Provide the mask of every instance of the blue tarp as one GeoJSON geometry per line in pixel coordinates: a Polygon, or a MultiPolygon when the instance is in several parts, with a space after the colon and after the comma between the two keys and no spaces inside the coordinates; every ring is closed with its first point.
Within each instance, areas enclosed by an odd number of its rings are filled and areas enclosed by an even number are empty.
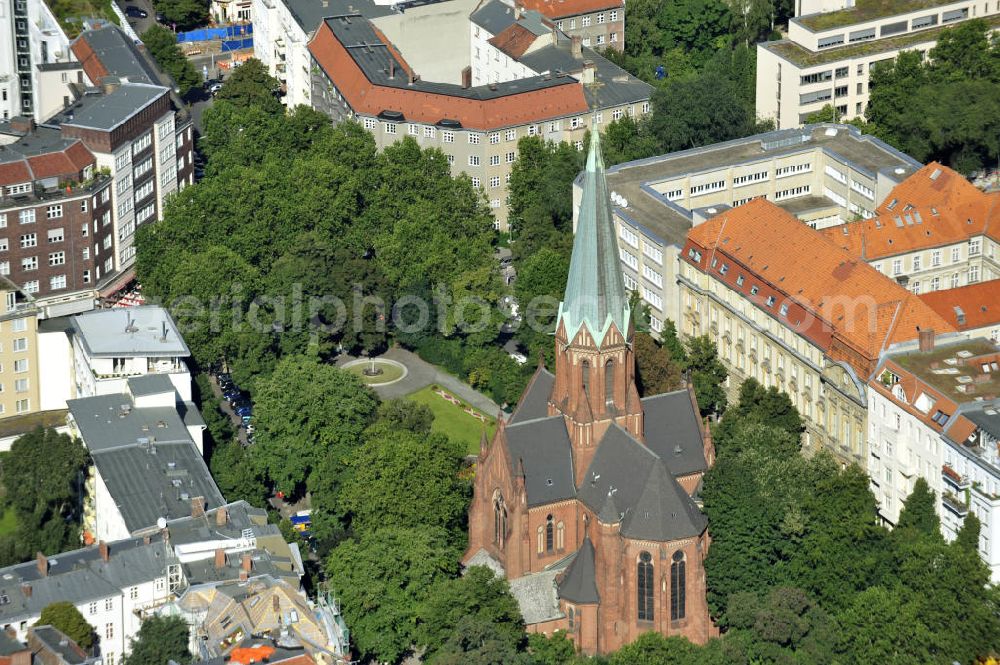
{"type": "Polygon", "coordinates": [[[222,41],[222,52],[229,52],[247,48],[253,48],[253,37],[247,37],[249,38],[234,40],[222,41]]]}
{"type": "Polygon", "coordinates": [[[176,34],[178,43],[216,40],[225,40],[229,38],[249,36],[253,35],[253,25],[249,23],[247,24],[223,26],[215,28],[206,28],[185,32],[180,32],[176,34]]]}

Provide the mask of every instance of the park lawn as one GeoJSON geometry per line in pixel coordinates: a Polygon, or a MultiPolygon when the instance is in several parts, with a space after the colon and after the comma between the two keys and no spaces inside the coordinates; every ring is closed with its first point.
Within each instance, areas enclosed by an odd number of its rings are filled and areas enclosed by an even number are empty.
{"type": "MultiPolygon", "coordinates": [[[[431,431],[443,434],[454,440],[462,442],[466,447],[467,453],[471,455],[478,454],[480,441],[484,424],[478,419],[466,413],[463,409],[469,405],[462,401],[462,407],[453,404],[433,392],[433,387],[429,386],[406,396],[411,400],[429,407],[435,416],[431,431]]],[[[495,419],[487,416],[486,423],[487,433],[491,438],[495,428],[495,419]]]]}
{"type": "Polygon", "coordinates": [[[16,515],[13,508],[8,506],[0,517],[0,536],[9,535],[13,534],[15,532],[17,525],[16,515]]]}

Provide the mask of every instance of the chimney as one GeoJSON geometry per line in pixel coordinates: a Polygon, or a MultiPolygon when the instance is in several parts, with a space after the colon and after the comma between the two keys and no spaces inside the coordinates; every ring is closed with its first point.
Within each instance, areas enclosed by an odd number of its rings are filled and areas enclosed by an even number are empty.
{"type": "Polygon", "coordinates": [[[521,5],[517,2],[515,2],[514,9],[514,15],[515,21],[521,20],[523,13],[523,9],[521,5]]]}
{"type": "Polygon", "coordinates": [[[582,38],[575,35],[571,37],[571,54],[574,59],[582,59],[582,38]]]}
{"type": "Polygon", "coordinates": [[[121,81],[116,77],[112,76],[108,76],[101,79],[101,84],[104,94],[111,94],[120,87],[121,81]]]}
{"type": "Polygon", "coordinates": [[[226,563],[226,557],[225,550],[221,548],[218,548],[215,550],[214,561],[215,568],[220,569],[225,567],[226,563]]]}
{"type": "Polygon", "coordinates": [[[250,554],[244,553],[241,558],[241,570],[247,573],[251,572],[252,568],[252,560],[250,554]]]}
{"type": "Polygon", "coordinates": [[[935,346],[935,331],[931,329],[926,330],[918,329],[919,341],[919,351],[922,353],[927,353],[933,351],[935,346]]]}
{"type": "Polygon", "coordinates": [[[34,119],[32,117],[20,116],[16,116],[10,120],[10,126],[13,131],[23,133],[31,133],[36,127],[34,119]]]}
{"type": "Polygon", "coordinates": [[[194,518],[204,516],[205,512],[205,498],[200,496],[191,498],[191,517],[194,518]]]}
{"type": "Polygon", "coordinates": [[[390,80],[394,79],[395,73],[395,66],[396,64],[394,59],[390,58],[389,68],[388,75],[390,80]]]}
{"type": "Polygon", "coordinates": [[[225,526],[228,522],[228,510],[224,507],[220,507],[216,513],[216,526],[220,527],[225,526]]]}
{"type": "Polygon", "coordinates": [[[32,594],[32,587],[30,583],[24,582],[26,583],[22,583],[21,588],[23,595],[27,598],[31,598],[32,594]]]}
{"type": "Polygon", "coordinates": [[[144,545],[149,545],[151,542],[151,537],[150,535],[146,535],[143,537],[143,541],[144,545]]]}
{"type": "Polygon", "coordinates": [[[100,541],[98,545],[99,550],[101,558],[104,562],[108,562],[110,559],[110,553],[108,544],[104,541],[100,541]]]}
{"type": "Polygon", "coordinates": [[[462,79],[462,88],[467,89],[471,87],[472,83],[472,73],[471,66],[466,66],[468,67],[463,68],[461,73],[462,79]]]}
{"type": "Polygon", "coordinates": [[[248,581],[249,577],[249,573],[243,570],[240,570],[239,575],[239,582],[244,583],[248,581]]]}
{"type": "Polygon", "coordinates": [[[495,82],[489,82],[488,84],[488,88],[492,91],[498,90],[497,89],[497,83],[495,82]]]}
{"type": "Polygon", "coordinates": [[[407,77],[408,85],[412,86],[415,80],[414,74],[413,74],[412,70],[408,70],[407,75],[407,77]]]}
{"type": "Polygon", "coordinates": [[[552,43],[553,47],[558,45],[558,37],[559,33],[555,26],[552,26],[550,31],[552,43]]]}
{"type": "Polygon", "coordinates": [[[47,576],[49,566],[47,558],[40,550],[36,554],[36,564],[40,575],[44,577],[47,576]]]}
{"type": "Polygon", "coordinates": [[[582,84],[590,84],[594,83],[596,70],[595,63],[591,60],[585,60],[583,63],[583,70],[582,68],[580,79],[582,84]]]}

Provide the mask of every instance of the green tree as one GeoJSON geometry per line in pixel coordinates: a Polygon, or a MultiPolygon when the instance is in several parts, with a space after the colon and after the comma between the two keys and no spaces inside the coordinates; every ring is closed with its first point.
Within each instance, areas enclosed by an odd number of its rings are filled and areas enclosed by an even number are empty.
{"type": "Polygon", "coordinates": [[[377,411],[377,421],[390,429],[401,429],[421,435],[430,435],[434,415],[430,408],[408,399],[397,398],[385,401],[380,404],[377,411]]]}
{"type": "Polygon", "coordinates": [[[636,378],[640,396],[655,395],[679,389],[683,386],[683,381],[680,368],[671,357],[669,351],[661,346],[647,333],[636,332],[633,339],[633,348],[636,366],[636,378]]]}
{"type": "Polygon", "coordinates": [[[13,509],[17,518],[15,548],[21,560],[32,557],[37,550],[52,555],[78,544],[79,524],[78,509],[84,474],[88,459],[86,451],[79,441],[50,428],[39,427],[15,440],[8,452],[0,455],[0,477],[7,492],[5,500],[13,509]]]}
{"type": "Polygon", "coordinates": [[[427,655],[431,656],[446,645],[453,636],[461,633],[462,620],[472,618],[476,624],[491,626],[490,639],[491,646],[505,653],[515,653],[523,647],[525,640],[524,625],[519,605],[511,594],[506,579],[498,578],[490,568],[475,566],[468,569],[462,577],[441,581],[420,608],[417,615],[416,642],[427,649],[427,655]]]}
{"type": "Polygon", "coordinates": [[[542,247],[520,260],[518,267],[518,277],[514,287],[523,322],[517,330],[517,338],[528,351],[530,361],[540,353],[544,355],[547,365],[551,367],[554,362],[554,348],[551,342],[551,334],[554,330],[558,311],[558,304],[562,299],[569,271],[569,253],[548,247],[542,247]]]}
{"type": "Polygon", "coordinates": [[[691,665],[704,662],[703,658],[702,649],[694,645],[685,638],[676,636],[666,637],[655,631],[650,631],[642,634],[634,641],[621,648],[610,657],[610,665],[691,665]]]}
{"type": "Polygon", "coordinates": [[[940,539],[940,520],[935,511],[936,500],[933,492],[923,477],[918,477],[909,496],[904,500],[897,524],[897,530],[914,529],[924,535],[933,539],[940,539]]]}
{"type": "Polygon", "coordinates": [[[850,607],[840,615],[839,620],[842,628],[840,650],[844,653],[845,661],[853,663],[876,662],[888,665],[904,665],[917,662],[933,662],[930,652],[933,637],[915,614],[915,607],[907,603],[901,588],[876,586],[861,592],[855,596],[850,607]]]}
{"type": "Polygon", "coordinates": [[[167,24],[171,24],[176,30],[186,31],[206,25],[209,20],[209,3],[199,0],[154,0],[153,5],[156,12],[162,14],[167,24]]]}
{"type": "Polygon", "coordinates": [[[799,435],[804,427],[802,420],[797,410],[794,406],[788,394],[774,386],[766,388],[752,377],[747,379],[741,384],[739,400],[735,408],[727,412],[727,416],[731,415],[741,418],[753,419],[781,429],[793,435],[799,435]]]}
{"type": "Polygon", "coordinates": [[[723,385],[728,375],[727,371],[719,359],[716,346],[709,336],[704,335],[688,339],[686,346],[686,368],[690,373],[690,379],[695,391],[700,411],[703,415],[725,412],[727,400],[723,385]]]}
{"type": "Polygon", "coordinates": [[[414,641],[416,621],[420,608],[442,581],[454,576],[460,551],[443,544],[449,541],[448,534],[441,529],[425,527],[410,529],[387,526],[381,529],[364,533],[360,538],[345,541],[334,549],[326,561],[326,569],[331,590],[338,598],[360,654],[375,658],[382,662],[396,662],[407,653],[414,641]]]}
{"type": "Polygon", "coordinates": [[[363,534],[388,524],[402,528],[441,527],[450,534],[451,542],[462,542],[465,535],[464,523],[468,502],[469,488],[467,483],[458,478],[465,447],[440,434],[420,434],[379,423],[366,435],[363,445],[349,453],[351,471],[336,499],[348,514],[354,531],[363,534]]]}
{"type": "Polygon", "coordinates": [[[954,543],[956,547],[962,548],[974,553],[978,553],[981,527],[981,523],[979,519],[973,512],[969,512],[966,516],[962,526],[958,532],[954,543]]]}
{"type": "Polygon", "coordinates": [[[255,463],[253,452],[250,448],[246,448],[235,438],[212,447],[209,465],[213,478],[224,496],[231,501],[244,500],[257,508],[266,508],[270,492],[261,470],[255,463]]]}
{"type": "Polygon", "coordinates": [[[152,616],[142,621],[137,636],[130,640],[130,652],[123,661],[125,665],[162,665],[171,660],[178,663],[188,663],[192,657],[188,649],[189,633],[188,624],[179,616],[152,616]]]}
{"type": "Polygon", "coordinates": [[[179,93],[182,97],[187,95],[190,90],[201,83],[201,77],[190,60],[187,59],[177,44],[175,35],[170,29],[154,24],[141,35],[144,45],[159,67],[171,77],[177,85],[179,93]]]}
{"type": "Polygon", "coordinates": [[[95,629],[85,619],[72,603],[65,601],[57,601],[46,606],[42,611],[36,625],[49,625],[59,630],[83,648],[88,650],[95,645],[95,629]]]}
{"type": "Polygon", "coordinates": [[[239,108],[245,108],[251,106],[257,106],[272,114],[281,112],[281,103],[277,98],[277,93],[280,88],[280,82],[269,74],[266,67],[257,58],[250,58],[241,65],[233,69],[216,96],[218,100],[224,100],[239,108]]]}
{"type": "Polygon", "coordinates": [[[379,399],[353,374],[307,356],[290,356],[281,360],[271,376],[257,382],[254,393],[256,429],[254,456],[278,489],[290,495],[309,485],[310,475],[322,459],[332,460],[329,473],[336,473],[347,464],[361,442],[361,434],[374,419],[379,399]]]}
{"type": "Polygon", "coordinates": [[[532,633],[528,635],[528,649],[532,657],[534,665],[568,665],[574,661],[576,654],[574,643],[570,640],[565,631],[555,631],[550,635],[539,633],[532,633]]]}
{"type": "Polygon", "coordinates": [[[565,142],[558,144],[544,141],[539,137],[525,137],[518,142],[518,158],[512,168],[509,187],[510,205],[509,221],[513,240],[512,248],[516,261],[529,257],[545,246],[569,257],[572,245],[572,190],[570,185],[584,167],[584,154],[565,142]]]}

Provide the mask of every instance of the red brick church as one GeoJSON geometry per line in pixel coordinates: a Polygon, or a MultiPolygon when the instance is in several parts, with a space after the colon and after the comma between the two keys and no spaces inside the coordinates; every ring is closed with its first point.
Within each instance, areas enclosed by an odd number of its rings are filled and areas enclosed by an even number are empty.
{"type": "Polygon", "coordinates": [[[485,564],[507,577],[530,632],[567,631],[579,650],[588,654],[612,652],[647,631],[684,636],[698,644],[717,634],[706,607],[704,561],[710,543],[706,519],[693,498],[715,454],[692,393],[687,389],[640,399],[636,386],[632,339],[634,327],[622,277],[598,134],[593,133],[568,281],[555,332],[555,374],[540,365],[508,423],[501,422],[492,442],[482,442],[470,516],[469,546],[463,561],[468,565],[485,564]]]}

